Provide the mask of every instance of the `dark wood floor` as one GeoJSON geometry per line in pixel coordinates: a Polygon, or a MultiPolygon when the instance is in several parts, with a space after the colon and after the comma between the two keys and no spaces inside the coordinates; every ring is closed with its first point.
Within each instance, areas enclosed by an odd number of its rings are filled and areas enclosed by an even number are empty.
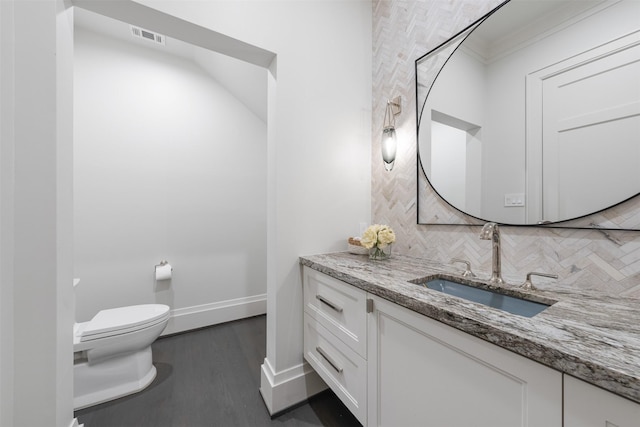
{"type": "Polygon", "coordinates": [[[153,345],[153,359],[158,372],[156,379],[148,388],[139,393],[79,411],[74,415],[87,427],[134,427],[276,426],[361,426],[358,422],[330,390],[313,397],[307,402],[271,419],[259,392],[260,378],[260,367],[264,360],[266,351],[266,316],[258,316],[190,332],[158,339],[153,345]]]}

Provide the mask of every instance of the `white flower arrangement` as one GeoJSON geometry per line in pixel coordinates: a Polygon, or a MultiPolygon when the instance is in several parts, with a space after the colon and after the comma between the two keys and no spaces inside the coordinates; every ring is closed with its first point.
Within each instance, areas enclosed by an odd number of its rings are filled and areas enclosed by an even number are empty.
{"type": "Polygon", "coordinates": [[[390,245],[395,242],[396,238],[394,231],[387,225],[374,224],[368,227],[365,231],[361,239],[361,243],[365,248],[369,249],[370,259],[388,258],[390,255],[390,245]]]}

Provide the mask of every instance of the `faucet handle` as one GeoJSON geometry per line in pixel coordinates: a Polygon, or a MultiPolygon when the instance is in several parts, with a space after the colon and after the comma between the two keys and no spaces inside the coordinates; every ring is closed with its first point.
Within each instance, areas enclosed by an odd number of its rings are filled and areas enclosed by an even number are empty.
{"type": "Polygon", "coordinates": [[[531,280],[531,276],[535,275],[536,276],[546,277],[555,279],[559,279],[557,274],[551,274],[535,272],[530,272],[526,275],[526,279],[525,282],[521,285],[519,286],[523,289],[528,290],[535,290],[537,289],[533,284],[531,280]]]}
{"type": "Polygon", "coordinates": [[[471,263],[468,261],[463,259],[457,258],[452,258],[450,262],[453,263],[457,262],[466,264],[466,268],[465,270],[462,274],[463,277],[476,277],[475,273],[471,270],[471,263]]]}

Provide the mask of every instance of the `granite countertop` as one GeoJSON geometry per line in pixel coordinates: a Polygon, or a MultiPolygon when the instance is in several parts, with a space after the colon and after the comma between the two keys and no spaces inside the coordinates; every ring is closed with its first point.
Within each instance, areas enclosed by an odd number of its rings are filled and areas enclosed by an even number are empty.
{"type": "MultiPolygon", "coordinates": [[[[459,265],[453,266],[427,260],[398,255],[383,261],[371,261],[365,256],[342,252],[299,257],[302,264],[359,288],[550,367],[640,403],[640,300],[605,295],[597,292],[564,288],[559,284],[534,276],[534,283],[547,283],[544,290],[524,291],[509,285],[510,294],[544,302],[548,300],[557,302],[532,318],[527,318],[444,294],[409,282],[418,279],[427,279],[433,276],[465,281],[460,275],[459,265]]],[[[477,272],[480,281],[488,279],[489,272],[477,272]]]]}

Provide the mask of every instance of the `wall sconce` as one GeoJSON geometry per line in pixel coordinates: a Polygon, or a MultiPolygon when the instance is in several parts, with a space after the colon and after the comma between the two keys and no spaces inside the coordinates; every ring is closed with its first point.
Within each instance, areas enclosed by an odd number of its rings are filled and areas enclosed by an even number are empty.
{"type": "Polygon", "coordinates": [[[401,97],[399,96],[387,101],[383,123],[383,132],[381,144],[382,156],[385,168],[386,171],[391,171],[393,168],[396,156],[397,146],[395,127],[395,116],[401,112],[401,97]]]}

